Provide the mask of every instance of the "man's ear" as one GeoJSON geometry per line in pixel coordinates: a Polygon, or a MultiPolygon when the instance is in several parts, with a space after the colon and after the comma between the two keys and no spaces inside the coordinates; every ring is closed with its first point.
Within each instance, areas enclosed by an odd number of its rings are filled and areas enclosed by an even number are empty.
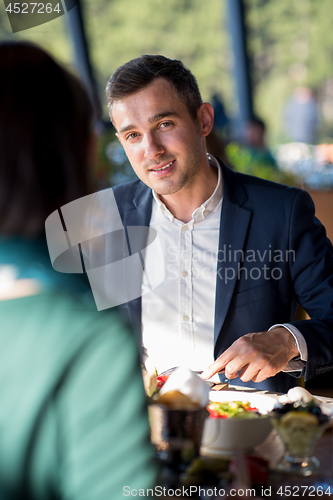
{"type": "Polygon", "coordinates": [[[119,142],[122,144],[120,137],[120,136],[117,131],[115,134],[119,142]]]}
{"type": "Polygon", "coordinates": [[[202,136],[204,137],[208,136],[212,129],[214,124],[214,110],[212,106],[207,102],[204,102],[199,108],[197,114],[197,116],[202,136]]]}

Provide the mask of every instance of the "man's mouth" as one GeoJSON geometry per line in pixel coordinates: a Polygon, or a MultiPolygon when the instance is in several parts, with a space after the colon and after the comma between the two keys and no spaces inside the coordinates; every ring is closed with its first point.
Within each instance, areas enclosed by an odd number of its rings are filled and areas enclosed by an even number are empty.
{"type": "Polygon", "coordinates": [[[161,167],[157,168],[149,169],[151,171],[156,172],[165,170],[171,167],[171,166],[174,162],[176,160],[172,160],[172,161],[165,165],[161,167]]]}

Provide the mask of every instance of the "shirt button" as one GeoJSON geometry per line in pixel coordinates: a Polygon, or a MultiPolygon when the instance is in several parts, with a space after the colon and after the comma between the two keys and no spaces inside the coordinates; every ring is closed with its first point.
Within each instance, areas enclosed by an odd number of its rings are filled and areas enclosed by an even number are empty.
{"type": "Polygon", "coordinates": [[[186,225],[182,226],[182,231],[186,232],[187,230],[188,232],[188,227],[189,226],[186,225]]]}
{"type": "Polygon", "coordinates": [[[184,277],[184,278],[188,276],[188,272],[187,271],[183,271],[182,273],[182,277],[184,277]]]}
{"type": "Polygon", "coordinates": [[[206,217],[207,217],[209,213],[209,211],[208,210],[204,210],[203,214],[205,218],[206,217]]]}
{"type": "Polygon", "coordinates": [[[189,320],[189,316],[188,315],[184,315],[183,317],[183,321],[186,322],[189,320]]]}

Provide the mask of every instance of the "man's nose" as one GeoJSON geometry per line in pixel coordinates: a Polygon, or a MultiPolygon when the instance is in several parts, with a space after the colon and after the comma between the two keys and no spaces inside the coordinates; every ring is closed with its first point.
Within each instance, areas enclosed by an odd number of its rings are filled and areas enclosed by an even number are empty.
{"type": "Polygon", "coordinates": [[[145,138],[145,157],[148,159],[154,159],[156,158],[164,152],[164,148],[163,146],[160,142],[157,137],[152,134],[151,135],[147,135],[145,138]]]}

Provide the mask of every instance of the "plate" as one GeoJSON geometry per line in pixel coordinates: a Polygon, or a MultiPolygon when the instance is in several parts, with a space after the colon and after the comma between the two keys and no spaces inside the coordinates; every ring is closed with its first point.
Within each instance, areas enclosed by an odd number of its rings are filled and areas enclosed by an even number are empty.
{"type": "Polygon", "coordinates": [[[254,407],[258,408],[259,412],[264,415],[271,411],[277,402],[277,398],[276,397],[263,394],[259,394],[254,392],[249,392],[234,390],[226,390],[222,391],[209,391],[209,397],[210,401],[219,402],[237,401],[248,402],[254,407]]]}
{"type": "Polygon", "coordinates": [[[263,416],[259,418],[249,419],[236,419],[232,418],[222,419],[217,419],[207,418],[205,422],[200,452],[202,455],[216,457],[232,456],[238,452],[246,453],[253,452],[256,447],[263,443],[273,430],[271,418],[266,414],[272,410],[276,402],[276,398],[269,396],[250,392],[234,391],[222,391],[220,392],[210,391],[209,395],[211,401],[218,402],[238,401],[249,402],[252,407],[256,407],[263,416]]]}

